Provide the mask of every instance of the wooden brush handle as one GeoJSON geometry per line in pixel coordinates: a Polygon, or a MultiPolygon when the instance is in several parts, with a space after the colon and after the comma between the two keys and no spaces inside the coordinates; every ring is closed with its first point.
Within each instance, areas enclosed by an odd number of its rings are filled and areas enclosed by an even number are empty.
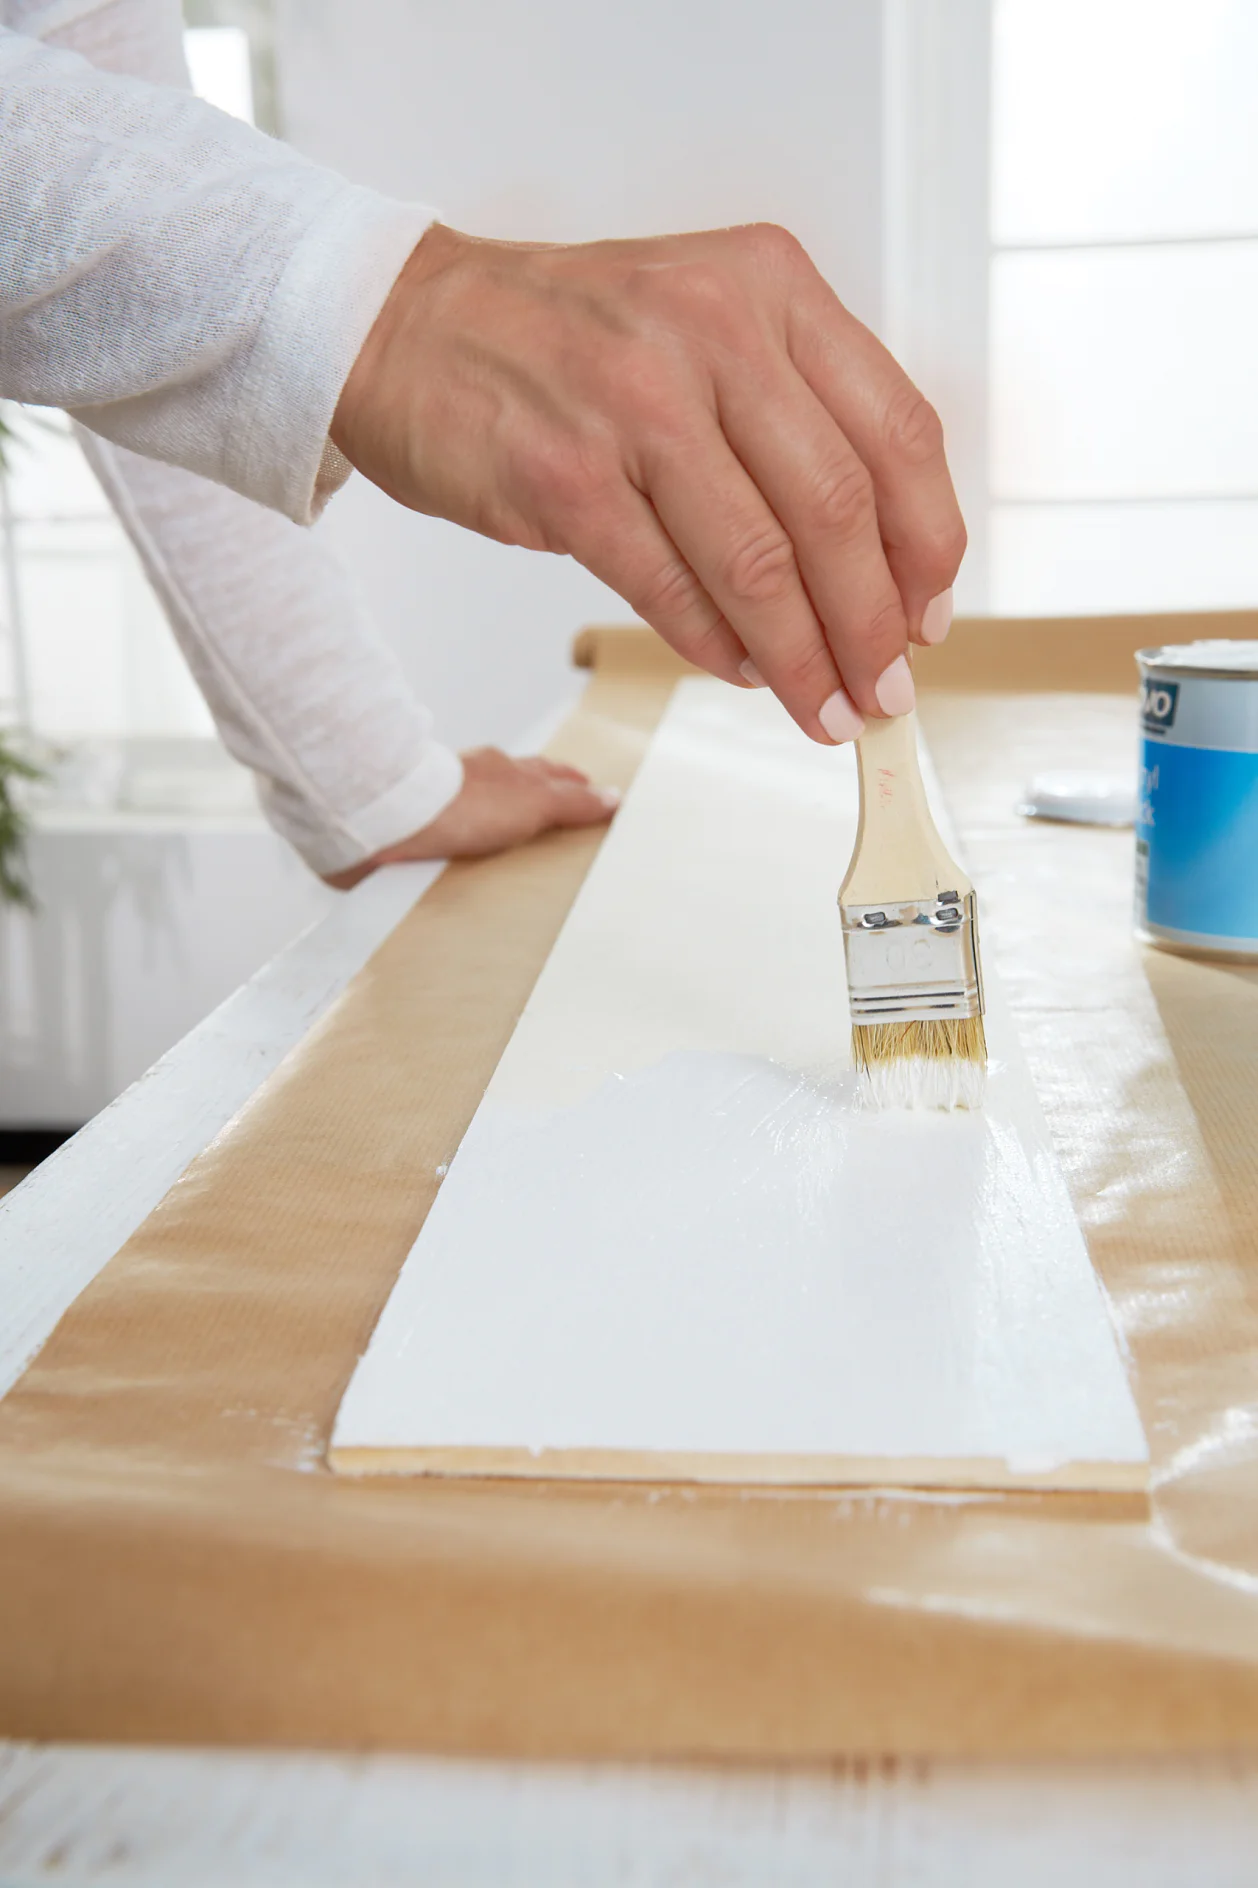
{"type": "Polygon", "coordinates": [[[907,901],[936,895],[942,890],[970,891],[971,884],[950,856],[938,832],[928,806],[919,763],[916,714],[912,713],[891,719],[869,721],[856,744],[860,786],[860,821],[852,860],[840,891],[840,903],[859,905],[907,901]]]}

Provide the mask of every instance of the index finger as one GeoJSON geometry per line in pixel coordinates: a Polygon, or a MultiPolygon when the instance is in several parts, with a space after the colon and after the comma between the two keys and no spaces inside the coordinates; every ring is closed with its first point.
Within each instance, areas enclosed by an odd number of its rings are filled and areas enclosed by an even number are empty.
{"type": "Polygon", "coordinates": [[[933,601],[951,591],[966,545],[966,533],[946,457],[942,425],[935,411],[886,348],[844,306],[816,271],[810,291],[791,299],[787,311],[788,348],[797,369],[849,439],[873,479],[880,531],[887,561],[901,595],[911,637],[917,642],[936,640],[946,632],[950,603],[927,614],[933,601]]]}

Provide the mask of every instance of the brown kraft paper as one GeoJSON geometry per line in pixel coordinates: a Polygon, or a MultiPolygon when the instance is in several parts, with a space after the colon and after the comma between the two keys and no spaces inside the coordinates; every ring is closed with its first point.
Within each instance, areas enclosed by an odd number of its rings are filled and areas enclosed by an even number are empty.
{"type": "MultiPolygon", "coordinates": [[[[842,1753],[1051,1753],[1181,1751],[1258,1744],[1258,1181],[1253,1070],[1258,1063],[1258,972],[1143,951],[1130,935],[1131,833],[1027,824],[1013,811],[1027,776],[1045,766],[1129,766],[1135,737],[1133,647],[1197,633],[1255,634],[1253,617],[1018,625],[1009,640],[969,623],[919,661],[923,720],[983,904],[983,948],[1005,983],[1092,1254],[1126,1346],[1155,1464],[1151,1497],[950,1494],[334,1479],[323,1456],[342,1391],[599,841],[588,834],[553,835],[515,855],[451,868],[80,1298],[0,1410],[0,1729],[10,1737],[208,1742],[497,1753],[816,1758],[842,1753]]],[[[553,750],[624,785],[682,668],[641,630],[584,637],[592,684],[553,750]]]]}

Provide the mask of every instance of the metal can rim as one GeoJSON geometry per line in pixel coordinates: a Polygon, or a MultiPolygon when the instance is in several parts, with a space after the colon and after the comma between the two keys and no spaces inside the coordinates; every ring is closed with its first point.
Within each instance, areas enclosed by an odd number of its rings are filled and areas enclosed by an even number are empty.
{"type": "Polygon", "coordinates": [[[1142,674],[1154,673],[1168,675],[1172,680],[1181,677],[1258,682],[1258,638],[1204,639],[1198,642],[1164,645],[1141,649],[1135,652],[1135,660],[1142,674]],[[1235,641],[1238,647],[1253,652],[1252,664],[1229,664],[1219,661],[1216,653],[1230,640],[1235,641]],[[1194,650],[1202,650],[1200,658],[1192,659],[1194,650]]]}

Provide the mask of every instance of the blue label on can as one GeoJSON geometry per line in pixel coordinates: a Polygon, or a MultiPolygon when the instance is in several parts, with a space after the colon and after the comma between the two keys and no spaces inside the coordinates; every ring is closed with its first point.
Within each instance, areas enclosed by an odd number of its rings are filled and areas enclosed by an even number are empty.
{"type": "MultiPolygon", "coordinates": [[[[1139,800],[1136,825],[1140,916],[1153,926],[1195,938],[1258,942],[1258,753],[1170,744],[1149,731],[1143,742],[1139,800]]],[[[1168,712],[1172,722],[1175,710],[1173,699],[1168,712]]]]}

